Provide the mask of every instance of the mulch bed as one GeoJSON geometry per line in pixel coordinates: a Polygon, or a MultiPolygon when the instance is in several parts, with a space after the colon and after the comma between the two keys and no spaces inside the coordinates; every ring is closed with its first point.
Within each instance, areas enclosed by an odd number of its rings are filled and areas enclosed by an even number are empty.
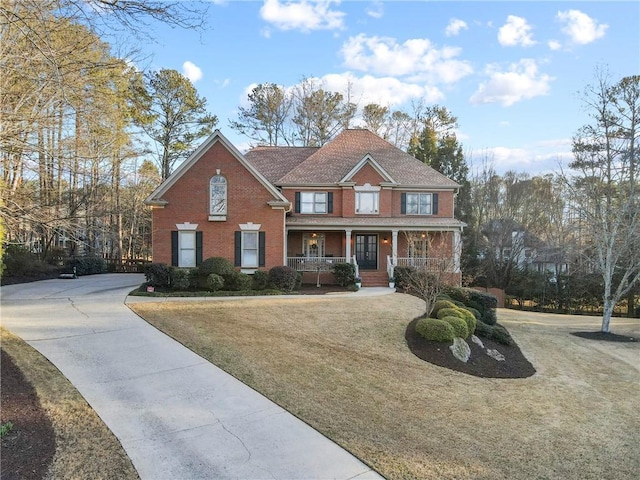
{"type": "Polygon", "coordinates": [[[631,343],[636,342],[640,342],[640,338],[632,336],[601,332],[602,331],[591,331],[589,332],[572,332],[571,334],[578,337],[592,340],[612,342],[631,343]]]}
{"type": "Polygon", "coordinates": [[[517,345],[507,346],[488,339],[480,338],[484,345],[484,349],[469,339],[467,341],[470,347],[471,355],[467,363],[461,361],[454,357],[449,347],[450,343],[430,341],[425,339],[416,332],[415,327],[418,319],[414,319],[406,328],[405,338],[411,352],[419,358],[430,363],[453,370],[475,376],[487,378],[526,378],[532,376],[536,371],[532,364],[527,360],[517,345]],[[498,361],[486,354],[486,349],[495,349],[505,357],[505,361],[498,361]]]}
{"type": "Polygon", "coordinates": [[[1,441],[1,455],[0,470],[2,474],[2,479],[40,480],[44,477],[55,453],[55,434],[51,421],[41,406],[36,393],[34,389],[14,363],[12,359],[4,350],[0,350],[1,358],[0,368],[1,398],[2,409],[0,416],[0,420],[3,425],[8,422],[12,423],[13,427],[1,441]]]}

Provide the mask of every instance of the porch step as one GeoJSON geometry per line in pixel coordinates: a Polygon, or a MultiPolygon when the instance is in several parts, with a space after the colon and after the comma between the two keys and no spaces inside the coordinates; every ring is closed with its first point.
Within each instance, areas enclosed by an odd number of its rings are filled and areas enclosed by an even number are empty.
{"type": "Polygon", "coordinates": [[[388,286],[388,274],[384,271],[364,271],[362,269],[359,273],[362,280],[362,287],[379,287],[388,286]]]}

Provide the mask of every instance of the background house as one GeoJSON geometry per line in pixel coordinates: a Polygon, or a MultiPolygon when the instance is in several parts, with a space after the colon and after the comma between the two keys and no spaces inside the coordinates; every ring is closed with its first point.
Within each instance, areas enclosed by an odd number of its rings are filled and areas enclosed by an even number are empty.
{"type": "Polygon", "coordinates": [[[228,258],[243,271],[249,273],[279,265],[289,265],[305,273],[306,281],[330,280],[329,268],[336,262],[354,263],[365,285],[384,285],[396,265],[437,266],[445,260],[452,281],[459,282],[462,223],[454,218],[454,202],[459,185],[366,129],[344,131],[323,147],[258,147],[243,155],[217,130],[144,202],[153,207],[153,260],[183,267],[196,266],[204,257],[219,256],[228,258]]]}

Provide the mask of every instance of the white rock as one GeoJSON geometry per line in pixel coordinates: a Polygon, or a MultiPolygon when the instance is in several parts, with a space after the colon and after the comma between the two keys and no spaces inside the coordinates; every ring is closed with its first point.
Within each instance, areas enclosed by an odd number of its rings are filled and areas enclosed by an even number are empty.
{"type": "Polygon", "coordinates": [[[486,352],[491,358],[493,358],[498,361],[505,361],[505,357],[498,350],[492,349],[487,349],[486,352]]]}
{"type": "Polygon", "coordinates": [[[472,342],[473,342],[479,346],[480,346],[480,348],[484,349],[484,345],[480,338],[474,335],[472,335],[471,338],[472,342]]]}
{"type": "Polygon", "coordinates": [[[471,352],[469,346],[463,338],[456,337],[453,344],[449,347],[455,357],[461,361],[465,363],[467,362],[470,356],[471,352]]]}

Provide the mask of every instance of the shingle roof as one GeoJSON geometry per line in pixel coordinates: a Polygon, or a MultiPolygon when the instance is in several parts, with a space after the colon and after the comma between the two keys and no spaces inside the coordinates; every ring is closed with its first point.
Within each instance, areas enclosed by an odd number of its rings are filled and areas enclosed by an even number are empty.
{"type": "Polygon", "coordinates": [[[319,147],[291,147],[269,146],[260,146],[249,151],[244,155],[245,159],[261,172],[270,182],[277,184],[278,180],[296,167],[319,149],[319,147]]]}
{"type": "Polygon", "coordinates": [[[313,184],[334,184],[339,182],[368,154],[401,186],[418,186],[448,188],[457,188],[459,185],[425,164],[366,129],[346,129],[326,145],[318,148],[284,147],[260,147],[249,152],[244,157],[275,184],[279,186],[313,184]]]}

